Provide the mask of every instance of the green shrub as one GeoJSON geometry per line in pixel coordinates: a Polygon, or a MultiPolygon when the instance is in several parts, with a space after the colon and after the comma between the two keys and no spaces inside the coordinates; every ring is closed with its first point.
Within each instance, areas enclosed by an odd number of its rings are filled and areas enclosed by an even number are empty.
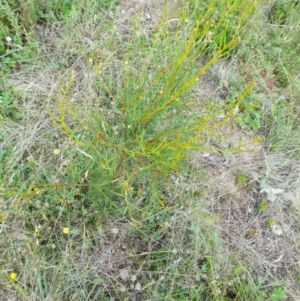
{"type": "MultiPolygon", "coordinates": [[[[170,173],[177,171],[188,152],[192,150],[204,150],[206,141],[213,136],[232,114],[235,107],[250,89],[251,83],[245,91],[228,105],[228,116],[220,122],[216,121],[217,110],[208,104],[197,104],[191,97],[192,87],[211,65],[222,57],[225,52],[236,45],[235,37],[219,46],[204,65],[199,64],[199,58],[203,58],[205,51],[200,44],[209,42],[204,40],[209,30],[218,32],[219,26],[204,27],[194,26],[199,23],[181,18],[176,32],[170,32],[167,26],[162,24],[151,40],[133,37],[129,43],[122,45],[124,57],[119,63],[114,64],[104,58],[99,59],[96,55],[89,55],[90,74],[96,74],[97,79],[93,84],[99,95],[92,107],[73,103],[71,94],[75,79],[74,73],[57,101],[59,113],[59,119],[51,113],[53,121],[69,138],[83,150],[89,166],[87,172],[88,191],[89,199],[98,206],[114,211],[123,203],[132,216],[136,217],[145,214],[144,201],[137,203],[138,187],[150,187],[152,197],[165,206],[161,198],[161,184],[166,182],[170,173]],[[152,50],[145,54],[142,50],[147,48],[152,50]]],[[[241,14],[250,13],[252,8],[244,8],[241,14]]]]}

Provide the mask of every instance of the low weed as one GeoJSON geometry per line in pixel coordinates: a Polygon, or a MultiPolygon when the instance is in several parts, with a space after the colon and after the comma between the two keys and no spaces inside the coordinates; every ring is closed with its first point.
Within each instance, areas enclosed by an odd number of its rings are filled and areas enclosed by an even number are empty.
{"type": "Polygon", "coordinates": [[[102,9],[108,10],[115,9],[116,5],[121,1],[119,0],[103,0],[102,2],[101,0],[99,4],[102,9]]]}
{"type": "Polygon", "coordinates": [[[300,8],[299,2],[295,1],[275,1],[272,6],[268,15],[268,19],[271,24],[269,48],[271,49],[270,57],[274,66],[274,73],[276,82],[279,87],[286,87],[289,85],[293,84],[293,80],[297,75],[300,62],[296,53],[300,46],[297,37],[300,31],[300,25],[298,16],[298,12],[300,8]]]}
{"type": "Polygon", "coordinates": [[[7,73],[12,69],[18,67],[23,63],[30,62],[34,53],[35,45],[32,35],[32,28],[36,19],[35,16],[35,1],[25,1],[5,1],[0,3],[0,55],[1,60],[0,63],[0,69],[1,73],[7,73]]]}
{"type": "Polygon", "coordinates": [[[24,100],[26,96],[26,92],[17,91],[12,87],[5,87],[4,90],[0,91],[0,121],[3,120],[17,120],[20,118],[20,114],[19,109],[16,102],[24,100]]]}

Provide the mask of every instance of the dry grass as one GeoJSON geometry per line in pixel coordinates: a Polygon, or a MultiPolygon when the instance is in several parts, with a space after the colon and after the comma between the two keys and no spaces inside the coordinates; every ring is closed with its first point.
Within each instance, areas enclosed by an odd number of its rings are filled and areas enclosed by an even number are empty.
{"type": "MultiPolygon", "coordinates": [[[[170,175],[168,185],[162,195],[149,197],[145,187],[137,187],[137,194],[141,203],[148,201],[155,205],[158,198],[164,206],[151,205],[152,212],[142,214],[143,223],[138,224],[126,214],[97,219],[103,209],[86,208],[85,188],[90,166],[78,158],[90,156],[81,147],[75,144],[54,125],[49,113],[58,114],[57,101],[71,76],[75,74],[75,81],[71,92],[73,105],[95,107],[99,91],[95,83],[96,75],[86,66],[91,53],[98,58],[104,56],[110,60],[117,78],[125,54],[119,49],[111,49],[110,35],[126,44],[132,33],[132,23],[140,21],[138,29],[149,39],[161,20],[171,24],[180,10],[180,1],[169,1],[163,14],[162,1],[124,1],[120,3],[115,12],[106,12],[105,23],[98,15],[77,25],[71,23],[40,27],[41,50],[31,71],[19,70],[6,79],[6,86],[13,86],[16,91],[26,91],[26,97],[17,100],[20,114],[17,121],[2,121],[0,147],[9,153],[0,181],[0,204],[1,208],[0,249],[2,256],[0,278],[0,300],[180,300],[296,300],[300,299],[299,286],[299,174],[298,142],[288,136],[284,142],[290,147],[272,150],[270,144],[277,136],[266,128],[254,133],[237,125],[234,117],[216,133],[216,138],[207,141],[207,148],[220,150],[207,153],[192,151],[184,173],[170,175]],[[274,288],[283,288],[288,298],[273,298],[274,288]],[[9,279],[10,272],[17,272],[17,280],[9,279]],[[70,227],[70,234],[62,233],[65,227],[70,227]],[[275,189],[282,189],[278,194],[275,189]]],[[[234,93],[229,88],[234,85],[233,79],[242,77],[246,82],[257,65],[254,59],[242,66],[239,51],[229,60],[212,65],[206,76],[193,87],[193,99],[199,106],[208,101],[219,110],[217,120],[224,120],[223,102],[234,93]]],[[[267,78],[259,72],[253,94],[272,98],[267,78]]],[[[88,112],[82,112],[82,124],[89,120],[88,112]]],[[[68,121],[71,127],[79,126],[73,120],[68,121]]],[[[269,118],[267,109],[264,118],[269,118]]]]}

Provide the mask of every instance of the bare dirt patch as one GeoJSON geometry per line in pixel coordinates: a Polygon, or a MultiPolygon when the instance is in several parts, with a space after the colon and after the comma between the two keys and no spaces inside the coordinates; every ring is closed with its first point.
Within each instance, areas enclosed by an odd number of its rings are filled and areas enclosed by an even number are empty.
{"type": "MultiPolygon", "coordinates": [[[[271,153],[261,137],[249,136],[247,132],[242,130],[232,120],[231,125],[226,125],[220,129],[222,139],[218,147],[241,148],[236,152],[230,152],[196,153],[191,160],[191,165],[198,169],[205,167],[210,179],[206,197],[209,203],[211,213],[219,216],[221,225],[220,232],[228,249],[228,256],[237,251],[246,266],[252,274],[272,282],[277,281],[288,282],[289,293],[294,296],[298,296],[298,282],[297,278],[299,266],[299,249],[297,245],[298,227],[295,202],[297,198],[294,191],[298,181],[295,172],[296,168],[292,168],[288,158],[284,162],[282,153],[271,153]]],[[[205,79],[200,81],[195,92],[196,100],[201,102],[212,96],[221,101],[227,96],[228,91],[223,91],[219,84],[227,69],[217,64],[211,69],[217,75],[210,80],[205,79]]]]}

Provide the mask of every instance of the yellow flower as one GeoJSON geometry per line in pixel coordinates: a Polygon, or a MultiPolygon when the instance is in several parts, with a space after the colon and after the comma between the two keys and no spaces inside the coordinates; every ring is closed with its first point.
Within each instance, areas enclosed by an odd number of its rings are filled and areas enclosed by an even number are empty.
{"type": "Polygon", "coordinates": [[[34,191],[36,194],[39,194],[41,190],[39,188],[35,188],[34,191]]]}
{"type": "Polygon", "coordinates": [[[35,233],[39,233],[40,231],[40,230],[37,226],[35,229],[35,233]]]}
{"type": "Polygon", "coordinates": [[[70,228],[66,227],[64,228],[63,229],[63,233],[65,234],[69,234],[69,229],[70,228]]]}
{"type": "Polygon", "coordinates": [[[61,152],[60,151],[59,149],[55,149],[53,153],[56,155],[57,155],[61,152]]]}
{"type": "Polygon", "coordinates": [[[12,280],[16,279],[17,275],[17,273],[13,272],[11,273],[10,274],[10,279],[12,280]]]}

